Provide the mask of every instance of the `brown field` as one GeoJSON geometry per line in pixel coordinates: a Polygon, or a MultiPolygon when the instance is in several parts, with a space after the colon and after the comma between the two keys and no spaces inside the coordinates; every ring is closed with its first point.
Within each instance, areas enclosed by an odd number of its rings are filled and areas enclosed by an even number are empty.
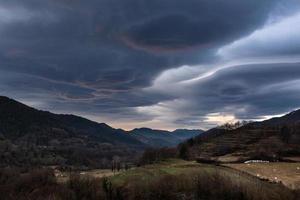
{"type": "Polygon", "coordinates": [[[91,176],[97,178],[109,177],[120,173],[122,171],[118,172],[112,172],[111,170],[107,169],[98,169],[94,170],[86,171],[80,173],[80,175],[84,175],[91,176]]]}
{"type": "Polygon", "coordinates": [[[224,165],[244,172],[245,172],[258,177],[262,179],[267,179],[271,181],[272,182],[280,182],[284,184],[286,186],[292,189],[300,189],[300,163],[294,163],[278,162],[276,163],[255,163],[243,164],[226,164],[224,165]]]}

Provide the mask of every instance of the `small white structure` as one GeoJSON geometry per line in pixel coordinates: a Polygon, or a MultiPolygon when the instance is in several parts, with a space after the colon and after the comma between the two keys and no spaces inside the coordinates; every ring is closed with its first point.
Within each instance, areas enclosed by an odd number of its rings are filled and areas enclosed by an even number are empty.
{"type": "Polygon", "coordinates": [[[249,160],[244,162],[245,164],[252,163],[269,163],[269,161],[259,160],[249,160]]]}

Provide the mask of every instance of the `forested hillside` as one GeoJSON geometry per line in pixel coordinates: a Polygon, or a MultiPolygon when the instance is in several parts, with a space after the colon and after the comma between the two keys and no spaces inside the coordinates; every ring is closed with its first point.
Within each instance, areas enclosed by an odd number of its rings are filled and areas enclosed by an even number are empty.
{"type": "Polygon", "coordinates": [[[110,166],[111,160],[115,157],[126,160],[130,160],[134,159],[135,155],[145,147],[143,143],[131,136],[126,132],[122,130],[112,128],[106,124],[93,122],[83,118],[71,115],[58,115],[47,112],[34,109],[6,97],[0,97],[0,149],[1,155],[0,162],[2,166],[10,165],[23,166],[48,165],[64,165],[81,166],[104,167],[110,166]]]}

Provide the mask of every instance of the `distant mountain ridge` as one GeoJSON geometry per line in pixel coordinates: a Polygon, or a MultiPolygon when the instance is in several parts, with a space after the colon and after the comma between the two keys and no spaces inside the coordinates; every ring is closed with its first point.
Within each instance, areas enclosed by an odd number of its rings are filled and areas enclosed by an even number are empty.
{"type": "Polygon", "coordinates": [[[182,142],[187,139],[192,138],[199,135],[204,131],[202,130],[196,130],[178,129],[174,131],[170,131],[158,130],[147,128],[138,128],[131,131],[130,130],[130,135],[134,136],[136,138],[146,144],[152,147],[171,147],[175,146],[181,142],[182,142]]]}

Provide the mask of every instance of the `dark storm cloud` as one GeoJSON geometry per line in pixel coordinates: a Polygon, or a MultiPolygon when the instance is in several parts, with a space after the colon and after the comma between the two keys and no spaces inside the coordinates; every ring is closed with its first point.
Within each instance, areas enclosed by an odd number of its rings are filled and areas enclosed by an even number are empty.
{"type": "Polygon", "coordinates": [[[177,4],[177,9],[168,10],[141,22],[130,26],[126,38],[126,43],[133,47],[154,51],[161,50],[180,50],[195,47],[206,49],[209,49],[237,38],[250,31],[256,28],[263,23],[271,8],[271,1],[228,1],[218,0],[216,1],[183,1],[177,4]]]}
{"type": "MultiPolygon", "coordinates": [[[[88,1],[76,0],[8,0],[0,0],[0,70],[1,76],[0,85],[2,94],[12,96],[25,101],[41,102],[38,106],[44,108],[64,112],[72,112],[99,113],[115,119],[121,118],[148,119],[148,116],[136,112],[137,108],[154,105],[160,102],[175,99],[173,94],[165,94],[149,95],[144,89],[150,86],[162,72],[185,65],[192,65],[210,63],[220,58],[215,52],[223,46],[245,37],[263,26],[271,16],[287,15],[296,6],[291,6],[294,1],[266,0],[253,0],[249,1],[231,0],[184,0],[92,0],[88,1]]],[[[246,95],[250,87],[233,83],[219,91],[225,94],[227,99],[234,99],[246,95]]],[[[232,48],[225,51],[232,53],[232,48]]]]}

